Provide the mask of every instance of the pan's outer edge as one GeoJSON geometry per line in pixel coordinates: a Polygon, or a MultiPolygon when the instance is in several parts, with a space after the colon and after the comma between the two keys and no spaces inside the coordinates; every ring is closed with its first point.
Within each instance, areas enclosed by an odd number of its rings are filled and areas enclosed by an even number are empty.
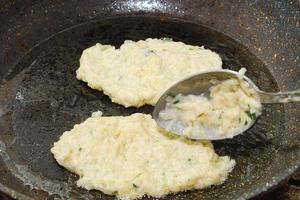
{"type": "MultiPolygon", "coordinates": [[[[287,79],[284,79],[284,73],[281,72],[286,70],[282,68],[289,65],[299,66],[299,60],[295,60],[295,63],[292,58],[288,58],[284,57],[286,56],[283,52],[285,49],[291,47],[291,52],[295,52],[295,54],[300,50],[296,50],[299,49],[299,41],[296,41],[296,45],[295,46],[291,46],[292,40],[291,43],[286,43],[287,47],[285,48],[277,48],[280,50],[276,53],[277,52],[266,53],[267,56],[268,54],[268,58],[267,59],[263,52],[268,50],[268,48],[265,49],[263,48],[259,52],[260,45],[256,45],[261,43],[261,46],[265,47],[269,45],[269,41],[264,43],[262,39],[262,38],[253,41],[256,43],[248,48],[253,51],[258,50],[255,54],[260,58],[264,60],[268,66],[269,65],[274,64],[278,68],[273,69],[272,73],[273,73],[275,77],[278,77],[279,85],[284,89],[294,89],[298,87],[299,89],[299,81],[297,82],[295,78],[293,84],[288,84],[287,79]],[[281,59],[281,56],[286,59],[281,59]]],[[[300,162],[298,161],[295,166],[292,167],[284,172],[282,172],[276,181],[274,185],[282,180],[287,176],[291,174],[300,167],[300,162]]],[[[291,23],[287,23],[281,26],[282,29],[287,30],[288,34],[292,29],[290,24],[292,24],[294,22],[299,24],[299,22],[297,18],[295,22],[293,19],[289,18],[291,22],[291,23]]],[[[28,47],[33,46],[29,44],[27,46],[23,47],[22,48],[20,44],[17,44],[16,47],[19,51],[18,55],[14,54],[12,55],[16,56],[20,56],[23,52],[28,52],[28,47]]],[[[9,66],[16,64],[8,58],[9,59],[4,59],[1,61],[0,66],[8,65],[9,66]]],[[[213,23],[208,21],[207,24],[204,17],[202,16],[198,16],[197,20],[201,21],[203,23],[210,25],[217,28],[218,30],[218,25],[213,25],[213,23]]],[[[3,32],[5,36],[6,30],[9,30],[9,26],[8,23],[3,23],[2,29],[0,31],[1,34],[0,38],[2,35],[3,32]]],[[[288,127],[290,131],[294,131],[299,132],[299,128],[295,126],[295,122],[290,129],[288,125],[288,127]]],[[[282,1],[277,1],[274,5],[270,5],[270,7],[277,8],[281,5],[282,5],[282,1]]],[[[13,21],[21,17],[11,12],[10,16],[11,15],[13,19],[11,24],[14,24],[13,21]]],[[[242,41],[247,40],[242,38],[246,35],[248,35],[243,32],[240,37],[236,37],[237,40],[242,41]]],[[[16,34],[17,31],[20,31],[19,35],[24,36],[24,34],[22,34],[22,29],[18,30],[12,30],[10,34],[16,34]]],[[[83,20],[79,17],[75,19],[77,20],[72,21],[71,24],[80,21],[89,20],[85,18],[83,20]]],[[[35,6],[29,1],[27,1],[27,9],[35,6]]],[[[45,38],[45,34],[41,34],[41,36],[39,36],[39,39],[33,40],[33,42],[37,42],[41,38],[45,38]]],[[[299,110],[299,106],[295,106],[294,108],[288,108],[290,111],[295,109],[299,110]]],[[[299,113],[294,113],[294,119],[297,120],[297,116],[299,116],[299,113]]],[[[262,23],[258,25],[258,29],[265,25],[266,24],[262,23]]],[[[93,16],[96,17],[101,17],[101,16],[105,15],[105,13],[101,13],[97,16],[93,16]]],[[[293,13],[294,12],[286,8],[286,12],[290,12],[292,15],[293,13]]],[[[186,16],[184,13],[179,15],[188,18],[188,13],[186,16]]],[[[1,16],[6,12],[3,8],[3,10],[1,10],[1,16]]],[[[277,38],[272,42],[276,43],[276,40],[280,41],[282,41],[277,38]]],[[[106,4],[110,3],[110,1],[106,1],[102,4],[106,4]]],[[[250,28],[250,30],[254,32],[251,33],[255,34],[255,30],[250,28]]],[[[266,187],[266,189],[272,188],[270,187],[273,185],[269,185],[271,186],[266,187]]],[[[224,27],[224,33],[228,27],[224,27]]],[[[8,191],[8,188],[4,188],[2,189],[8,191]]],[[[248,196],[250,197],[256,195],[253,192],[253,195],[248,196]]],[[[275,47],[272,44],[269,48],[275,47]]],[[[12,42],[10,39],[7,43],[12,42]]],[[[290,16],[285,16],[283,17],[287,18],[290,16]]],[[[283,35],[283,39],[287,37],[283,35]]],[[[293,2],[296,2],[296,3],[293,4],[297,4],[297,0],[293,2]]],[[[3,37],[1,40],[0,41],[4,41],[3,37]]],[[[4,52],[8,54],[9,51],[4,52]]],[[[250,5],[250,2],[246,4],[250,5]]],[[[10,15],[4,15],[8,17],[10,15]]],[[[236,17],[235,20],[232,20],[236,22],[236,17]]],[[[120,10],[116,12],[121,12],[120,10]]],[[[300,121],[296,121],[296,123],[299,122],[300,121]]],[[[162,12],[166,12],[164,11],[159,11],[162,12]]],[[[191,4],[194,5],[195,3],[191,4]]],[[[242,25],[241,22],[240,25],[242,25]]],[[[21,195],[20,198],[22,198],[21,195]]],[[[205,4],[204,7],[206,6],[205,4]]],[[[1,186],[0,189],[2,188],[1,186]]]]}
{"type": "MultiPolygon", "coordinates": [[[[296,171],[300,169],[300,161],[299,159],[298,163],[280,174],[276,179],[274,179],[273,183],[269,184],[261,189],[257,189],[249,193],[242,198],[240,199],[249,199],[258,195],[262,193],[273,189],[279,185],[282,182],[286,180],[296,171]]],[[[0,191],[4,192],[4,193],[13,197],[13,198],[25,200],[34,200],[34,198],[27,196],[15,191],[11,188],[7,187],[0,183],[0,191]]],[[[85,24],[93,22],[95,23],[99,20],[92,20],[92,21],[79,24],[61,31],[49,37],[42,41],[32,48],[27,53],[28,55],[32,51],[37,47],[41,45],[45,42],[49,40],[54,36],[55,36],[60,33],[62,33],[71,29],[75,27],[84,25],[85,24]]],[[[139,13],[135,14],[133,14],[133,16],[138,16],[141,14],[139,13]]],[[[107,19],[113,18],[115,17],[108,16],[107,19]]],[[[124,16],[128,16],[129,15],[124,15],[124,16]]],[[[100,19],[103,20],[103,19],[104,18],[100,19]]],[[[23,58],[19,59],[22,60],[22,59],[23,58]]]]}

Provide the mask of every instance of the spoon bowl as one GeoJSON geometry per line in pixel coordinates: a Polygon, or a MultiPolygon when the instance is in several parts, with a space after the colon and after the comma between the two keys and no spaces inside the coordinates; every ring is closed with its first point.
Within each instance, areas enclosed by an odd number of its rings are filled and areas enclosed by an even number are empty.
{"type": "Polygon", "coordinates": [[[166,101],[169,96],[174,96],[178,94],[187,95],[191,94],[196,95],[203,95],[207,97],[209,96],[209,89],[217,83],[223,81],[230,79],[239,79],[247,82],[251,88],[255,90],[260,98],[261,103],[275,103],[300,102],[300,91],[285,92],[273,93],[269,93],[262,91],[254,84],[252,80],[241,73],[234,71],[225,69],[226,70],[209,71],[193,75],[178,82],[165,91],[156,104],[154,110],[152,114],[153,117],[160,127],[174,134],[187,137],[191,139],[200,140],[219,140],[224,139],[231,138],[244,132],[254,125],[256,119],[244,126],[240,128],[234,129],[230,137],[226,134],[227,135],[220,135],[216,133],[213,129],[208,129],[202,134],[197,134],[183,135],[183,132],[186,127],[181,121],[175,121],[165,120],[159,117],[159,113],[166,107],[167,101],[166,101]]]}

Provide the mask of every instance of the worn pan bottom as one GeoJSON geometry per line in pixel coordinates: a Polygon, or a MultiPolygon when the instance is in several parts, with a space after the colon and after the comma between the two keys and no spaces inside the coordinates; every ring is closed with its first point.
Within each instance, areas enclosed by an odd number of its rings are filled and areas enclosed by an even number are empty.
{"type": "MultiPolygon", "coordinates": [[[[5,164],[1,173],[13,174],[4,180],[0,180],[8,187],[13,189],[7,192],[16,191],[15,195],[23,194],[32,198],[46,198],[51,199],[55,197],[89,199],[93,198],[102,199],[115,199],[96,191],[88,191],[78,188],[75,184],[77,177],[58,165],[50,153],[50,148],[63,132],[72,128],[74,124],[82,122],[95,111],[100,110],[107,116],[114,115],[128,115],[135,112],[151,113],[153,108],[149,105],[139,109],[125,108],[111,102],[109,98],[102,93],[91,89],[84,83],[75,79],[75,71],[79,65],[79,58],[83,50],[97,42],[119,46],[127,39],[136,40],[145,39],[149,37],[157,38],[168,37],[195,45],[202,45],[220,54],[223,61],[223,67],[228,69],[237,70],[241,67],[247,68],[247,75],[262,89],[268,91],[274,91],[278,90],[276,82],[265,65],[243,46],[225,35],[208,27],[193,23],[172,18],[148,16],[121,16],[79,25],[63,31],[49,38],[34,48],[19,62],[2,83],[0,90],[0,102],[1,106],[0,115],[0,154],[5,164]]],[[[256,124],[246,133],[231,140],[214,142],[217,152],[222,155],[229,155],[236,160],[237,164],[226,183],[200,191],[191,191],[168,196],[163,199],[240,199],[252,197],[281,179],[277,176],[280,169],[277,163],[283,159],[281,153],[275,153],[280,145],[280,139],[284,131],[284,107],[280,105],[268,105],[256,124]]]]}

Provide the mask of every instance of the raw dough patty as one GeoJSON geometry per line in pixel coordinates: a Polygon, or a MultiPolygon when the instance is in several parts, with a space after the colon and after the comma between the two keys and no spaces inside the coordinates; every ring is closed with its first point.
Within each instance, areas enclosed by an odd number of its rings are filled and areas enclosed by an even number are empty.
{"type": "Polygon", "coordinates": [[[65,132],[51,150],[59,164],[81,176],[76,184],[87,189],[96,189],[108,194],[115,195],[119,198],[133,199],[145,195],[159,197],[169,193],[175,193],[180,191],[203,188],[215,184],[220,184],[226,179],[228,174],[234,167],[235,161],[226,156],[220,157],[215,153],[211,142],[193,142],[185,139],[173,138],[160,130],[155,122],[150,115],[140,114],[135,114],[125,117],[104,117],[94,114],[84,122],[76,126],[70,131],[65,132]]]}
{"type": "Polygon", "coordinates": [[[154,105],[165,90],[174,83],[192,74],[203,71],[217,69],[221,69],[222,63],[220,56],[216,53],[202,47],[187,45],[181,42],[177,42],[167,39],[148,39],[136,42],[127,40],[118,50],[114,46],[108,45],[97,44],[83,51],[80,61],[80,66],[77,71],[77,79],[87,82],[89,87],[102,91],[111,98],[113,102],[129,107],[131,106],[138,107],[142,106],[146,104],[154,105]]]}
{"type": "Polygon", "coordinates": [[[160,112],[159,116],[171,127],[167,130],[171,131],[172,124],[180,122],[184,124],[183,136],[184,135],[194,138],[209,138],[212,132],[218,137],[232,138],[236,132],[239,132],[247,127],[261,114],[262,106],[258,95],[253,88],[251,88],[247,82],[237,79],[227,79],[229,80],[222,81],[210,88],[210,97],[205,96],[204,94],[200,95],[196,95],[190,94],[185,96],[180,94],[174,97],[169,96],[167,99],[167,104],[164,110],[160,112]]]}

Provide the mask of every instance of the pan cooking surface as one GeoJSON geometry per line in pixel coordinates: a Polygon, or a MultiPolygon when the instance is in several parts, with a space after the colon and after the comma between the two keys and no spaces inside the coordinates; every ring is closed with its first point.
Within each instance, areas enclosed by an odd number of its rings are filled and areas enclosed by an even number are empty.
{"type": "MultiPolygon", "coordinates": [[[[63,132],[72,128],[74,124],[81,122],[90,116],[93,111],[101,110],[105,116],[118,115],[128,115],[136,112],[151,113],[154,107],[146,106],[139,109],[123,107],[113,103],[101,92],[91,89],[84,83],[75,79],[75,72],[79,65],[79,59],[83,49],[93,45],[97,42],[119,46],[127,39],[134,40],[145,39],[149,37],[155,38],[168,37],[194,45],[202,45],[220,54],[223,61],[223,68],[238,70],[243,66],[248,70],[246,75],[252,79],[261,89],[268,91],[275,91],[279,88],[265,65],[253,55],[243,46],[224,35],[207,27],[192,23],[169,18],[139,16],[135,17],[126,17],[108,18],[102,21],[92,22],[76,26],[52,36],[28,53],[9,74],[3,82],[0,88],[0,132],[0,154],[13,175],[20,179],[20,185],[25,185],[18,192],[34,197],[39,197],[43,198],[49,195],[49,200],[55,197],[87,199],[95,198],[104,199],[115,199],[98,191],[89,191],[78,188],[75,184],[77,177],[58,165],[50,153],[50,148],[63,132]],[[33,189],[30,194],[29,189],[33,189]]],[[[284,132],[284,105],[267,105],[258,121],[249,131],[231,140],[213,142],[217,152],[222,155],[228,155],[237,160],[237,165],[226,182],[222,185],[213,187],[200,191],[193,191],[181,193],[174,195],[169,195],[164,199],[236,199],[253,196],[263,187],[275,180],[272,174],[274,172],[273,165],[279,155],[275,153],[279,146],[281,137],[284,132]]]]}

